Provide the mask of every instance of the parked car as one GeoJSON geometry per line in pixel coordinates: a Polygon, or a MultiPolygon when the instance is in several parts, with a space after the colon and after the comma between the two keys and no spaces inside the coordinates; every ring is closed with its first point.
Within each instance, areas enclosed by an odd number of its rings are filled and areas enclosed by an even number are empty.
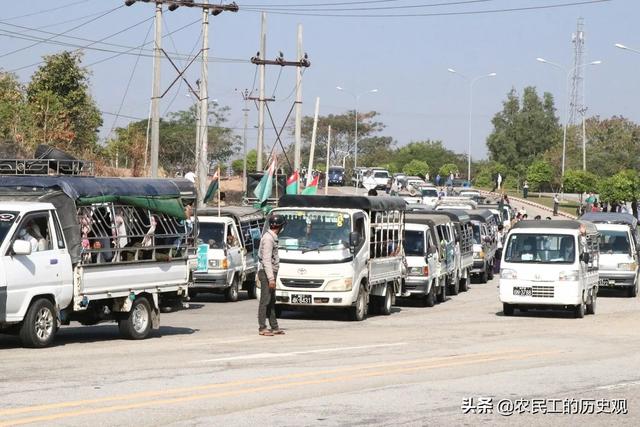
{"type": "Polygon", "coordinates": [[[346,183],[345,169],[341,167],[337,166],[330,167],[327,175],[328,177],[328,185],[335,185],[344,186],[346,183]]]}

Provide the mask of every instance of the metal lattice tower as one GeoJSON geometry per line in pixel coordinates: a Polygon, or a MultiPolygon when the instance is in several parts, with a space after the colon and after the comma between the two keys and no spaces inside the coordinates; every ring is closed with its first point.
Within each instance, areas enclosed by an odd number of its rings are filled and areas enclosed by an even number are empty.
{"type": "Polygon", "coordinates": [[[584,69],[585,43],[584,22],[584,18],[579,18],[577,24],[577,28],[576,32],[572,34],[572,42],[574,45],[574,55],[572,79],[569,97],[569,109],[567,121],[568,125],[575,125],[581,122],[585,107],[584,102],[584,69]]]}

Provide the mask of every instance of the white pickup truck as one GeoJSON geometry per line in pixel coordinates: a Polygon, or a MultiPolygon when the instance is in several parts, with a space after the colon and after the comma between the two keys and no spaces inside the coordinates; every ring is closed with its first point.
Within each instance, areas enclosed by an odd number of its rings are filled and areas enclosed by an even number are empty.
{"type": "Polygon", "coordinates": [[[186,296],[194,263],[192,227],[186,217],[183,206],[184,189],[191,190],[191,196],[196,193],[192,185],[174,180],[103,178],[72,176],[3,176],[0,182],[0,333],[16,333],[25,347],[44,347],[51,343],[59,326],[74,321],[89,325],[105,321],[117,321],[122,335],[130,339],[142,339],[159,326],[160,307],[180,305],[186,296]]]}
{"type": "Polygon", "coordinates": [[[367,316],[369,306],[374,312],[389,315],[396,296],[402,295],[403,278],[405,273],[403,245],[405,201],[397,197],[327,196],[299,196],[287,195],[280,199],[278,207],[271,212],[283,215],[287,222],[279,236],[280,266],[276,286],[276,306],[280,312],[284,308],[304,307],[325,308],[341,308],[348,311],[352,320],[361,321],[367,316]]]}

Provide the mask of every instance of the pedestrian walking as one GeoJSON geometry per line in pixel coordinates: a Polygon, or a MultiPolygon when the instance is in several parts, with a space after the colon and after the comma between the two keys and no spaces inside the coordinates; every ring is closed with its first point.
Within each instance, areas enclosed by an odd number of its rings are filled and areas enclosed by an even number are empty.
{"type": "Polygon", "coordinates": [[[436,174],[438,175],[435,178],[435,185],[438,186],[440,185],[441,178],[440,174],[436,174]]]}
{"type": "Polygon", "coordinates": [[[503,178],[501,174],[499,173],[498,172],[497,181],[497,189],[500,190],[501,190],[501,186],[503,181],[503,178]]]}
{"type": "Polygon", "coordinates": [[[523,187],[523,196],[525,199],[528,198],[529,185],[527,180],[524,180],[523,187]]]}
{"type": "Polygon", "coordinates": [[[559,199],[557,194],[554,194],[553,201],[553,216],[557,216],[558,215],[559,203],[559,199]]]}
{"type": "Polygon", "coordinates": [[[269,217],[269,230],[263,234],[261,239],[258,253],[260,262],[258,272],[258,278],[261,290],[258,313],[259,331],[259,335],[268,336],[285,334],[278,325],[275,307],[276,295],[276,280],[279,267],[278,244],[278,236],[285,224],[285,220],[283,216],[276,214],[269,217]],[[267,316],[272,330],[268,330],[266,324],[267,316]]]}

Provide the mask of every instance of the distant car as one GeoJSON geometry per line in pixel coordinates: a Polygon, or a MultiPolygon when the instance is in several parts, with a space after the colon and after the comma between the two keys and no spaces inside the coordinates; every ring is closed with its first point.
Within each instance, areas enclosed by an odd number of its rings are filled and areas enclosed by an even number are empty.
{"type": "Polygon", "coordinates": [[[460,197],[466,197],[478,203],[483,203],[485,199],[485,196],[481,196],[483,195],[477,190],[464,189],[459,191],[459,193],[458,193],[460,197]]]}
{"type": "Polygon", "coordinates": [[[328,185],[336,185],[343,186],[346,184],[345,169],[341,167],[330,167],[328,173],[328,185]]]}
{"type": "Polygon", "coordinates": [[[363,187],[362,181],[363,183],[364,174],[367,170],[367,168],[363,167],[358,167],[353,171],[352,180],[352,185],[360,187],[363,187]]]}
{"type": "Polygon", "coordinates": [[[434,187],[421,187],[420,190],[422,198],[422,204],[432,207],[434,207],[438,201],[439,197],[438,190],[434,187]]]}
{"type": "Polygon", "coordinates": [[[376,189],[385,189],[389,186],[391,177],[388,171],[381,169],[372,169],[372,175],[376,182],[376,189]]]}

